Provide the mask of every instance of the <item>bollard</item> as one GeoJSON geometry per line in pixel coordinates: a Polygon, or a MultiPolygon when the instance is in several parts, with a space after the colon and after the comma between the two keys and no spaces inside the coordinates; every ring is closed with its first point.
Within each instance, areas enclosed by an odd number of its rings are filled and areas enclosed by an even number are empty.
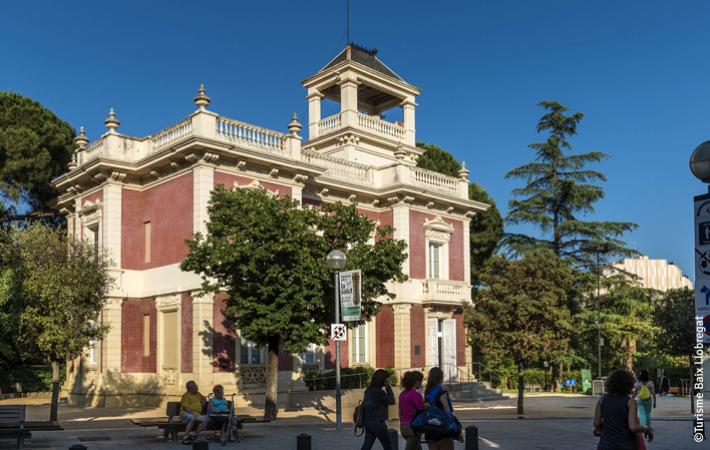
{"type": "Polygon", "coordinates": [[[198,439],[193,442],[192,450],[208,450],[209,448],[209,443],[207,440],[203,439],[198,439]]]}
{"type": "Polygon", "coordinates": [[[302,433],[297,436],[297,450],[311,450],[311,438],[310,434],[302,433]]]}
{"type": "Polygon", "coordinates": [[[479,450],[479,446],[478,429],[475,425],[471,425],[465,428],[465,450],[479,450]]]}
{"type": "Polygon", "coordinates": [[[87,450],[87,447],[82,444],[75,444],[70,447],[69,446],[69,450],[87,450]]]}
{"type": "Polygon", "coordinates": [[[398,450],[399,436],[398,431],[394,429],[389,429],[388,432],[390,440],[392,450],[398,450]]]}

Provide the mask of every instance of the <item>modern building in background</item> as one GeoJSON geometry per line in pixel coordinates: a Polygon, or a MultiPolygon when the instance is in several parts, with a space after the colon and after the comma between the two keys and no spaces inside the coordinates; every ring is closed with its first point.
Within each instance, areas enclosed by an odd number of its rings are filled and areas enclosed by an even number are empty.
{"type": "MultiPolygon", "coordinates": [[[[410,277],[407,282],[390,286],[397,299],[379,299],[384,303],[375,319],[351,331],[343,349],[343,367],[359,366],[407,368],[440,365],[451,379],[471,365],[463,321],[462,302],[470,302],[469,222],[476,213],[487,210],[488,205],[468,199],[468,170],[464,167],[456,178],[415,167],[421,150],[415,146],[415,113],[420,90],[397,75],[377,57],[376,51],[350,45],[301,85],[308,91],[308,140],[303,140],[297,116],[291,117],[287,134],[229,118],[208,109],[210,101],[203,87],[194,99],[197,109],[179,123],[145,137],[128,136],[118,131],[120,123],[112,109],[105,123],[108,131],[91,144],[82,130],[76,141],[78,146],[69,172],[54,181],[62,194],[59,201],[71,235],[94,242],[110,254],[115,283],[99,319],[110,328],[105,337],[69,366],[66,389],[73,400],[96,404],[130,404],[143,397],[156,401],[183,392],[185,381],[193,379],[205,390],[219,382],[228,393],[263,389],[266,369],[265,350],[242,338],[224,317],[225,294],[199,296],[200,277],[178,269],[188,252],[184,242],[198,232],[205,233],[209,195],[217,184],[233,189],[264,188],[276,195],[292,197],[306,205],[334,202],[357,203],[360,212],[381,225],[394,226],[394,237],[408,242],[408,257],[402,270],[410,277]],[[324,99],[338,111],[327,117],[320,117],[324,99]],[[384,120],[385,111],[400,120],[384,120]]],[[[334,345],[320,347],[313,345],[300,354],[280,353],[279,382],[281,390],[298,388],[305,369],[334,367],[334,345]]]]}
{"type": "Polygon", "coordinates": [[[616,267],[639,277],[639,280],[645,288],[650,288],[665,291],[673,289],[686,287],[693,290],[693,283],[682,271],[678,266],[664,259],[649,259],[647,255],[636,258],[627,258],[616,264],[616,267]]]}

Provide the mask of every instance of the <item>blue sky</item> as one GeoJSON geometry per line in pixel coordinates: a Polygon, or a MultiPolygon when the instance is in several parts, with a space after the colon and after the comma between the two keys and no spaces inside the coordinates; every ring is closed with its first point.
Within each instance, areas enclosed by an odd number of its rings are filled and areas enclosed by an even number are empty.
{"type": "MultiPolygon", "coordinates": [[[[687,162],[693,147],[710,138],[710,46],[707,29],[710,3],[702,0],[670,1],[495,0],[485,1],[379,1],[351,0],[351,39],[379,50],[379,57],[409,82],[422,88],[417,115],[417,139],[441,145],[470,166],[472,179],[486,187],[505,213],[510,191],[520,183],[502,178],[508,170],[530,160],[534,154],[526,146],[537,139],[534,126],[542,111],[535,105],[542,99],[554,99],[586,115],[573,144],[578,151],[601,150],[612,157],[597,168],[607,173],[606,196],[597,206],[596,220],[627,220],[640,224],[639,230],[627,236],[628,243],[651,257],[670,259],[693,278],[692,195],[704,192],[704,186],[690,175],[687,162]]],[[[27,0],[20,2],[4,2],[0,14],[0,90],[12,90],[38,100],[77,128],[84,124],[91,139],[101,134],[108,106],[115,106],[123,133],[145,135],[178,121],[193,110],[192,98],[199,83],[205,83],[215,112],[283,131],[294,110],[305,120],[307,107],[300,81],[316,71],[344,46],[344,0],[276,1],[250,2],[127,1],[117,2],[27,0]]]]}

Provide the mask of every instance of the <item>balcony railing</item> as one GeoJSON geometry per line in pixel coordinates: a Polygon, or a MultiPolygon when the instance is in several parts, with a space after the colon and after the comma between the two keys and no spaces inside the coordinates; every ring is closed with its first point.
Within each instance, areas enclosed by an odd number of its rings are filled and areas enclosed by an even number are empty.
{"type": "Polygon", "coordinates": [[[358,126],[364,129],[389,138],[399,141],[404,140],[406,130],[402,127],[396,124],[382,120],[378,118],[357,112],[358,126]]]}
{"type": "Polygon", "coordinates": [[[413,167],[412,179],[414,183],[427,188],[441,192],[455,195],[459,195],[459,184],[460,180],[457,178],[445,175],[435,172],[417,167],[413,167]]]}
{"type": "Polygon", "coordinates": [[[459,303],[470,298],[470,287],[466,282],[436,279],[424,279],[422,284],[424,299],[428,301],[449,302],[459,303]]]}
{"type": "Polygon", "coordinates": [[[309,150],[303,150],[302,155],[304,160],[309,163],[326,169],[326,175],[345,180],[355,180],[362,183],[369,184],[372,182],[372,167],[370,166],[322,154],[309,150]]]}
{"type": "Polygon", "coordinates": [[[275,131],[249,124],[239,121],[222,117],[219,117],[217,121],[217,133],[218,137],[231,141],[238,141],[271,151],[275,151],[281,153],[284,151],[284,141],[285,135],[275,131]]]}
{"type": "Polygon", "coordinates": [[[151,137],[154,151],[158,151],[162,149],[170,146],[184,137],[192,135],[192,123],[190,119],[186,119],[172,126],[157,133],[151,137]]]}
{"type": "Polygon", "coordinates": [[[318,134],[323,135],[329,133],[338,129],[342,126],[341,113],[338,113],[334,115],[321,120],[318,124],[318,134]]]}

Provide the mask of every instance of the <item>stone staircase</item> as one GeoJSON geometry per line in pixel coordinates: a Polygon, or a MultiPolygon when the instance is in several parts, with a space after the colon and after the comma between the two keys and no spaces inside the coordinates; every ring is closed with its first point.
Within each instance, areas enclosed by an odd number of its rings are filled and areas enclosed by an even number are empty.
{"type": "Polygon", "coordinates": [[[508,397],[502,394],[500,390],[498,389],[491,388],[489,383],[477,381],[468,381],[459,383],[445,384],[444,387],[449,393],[452,400],[456,401],[473,402],[481,402],[501,400],[507,399],[508,397]]]}

